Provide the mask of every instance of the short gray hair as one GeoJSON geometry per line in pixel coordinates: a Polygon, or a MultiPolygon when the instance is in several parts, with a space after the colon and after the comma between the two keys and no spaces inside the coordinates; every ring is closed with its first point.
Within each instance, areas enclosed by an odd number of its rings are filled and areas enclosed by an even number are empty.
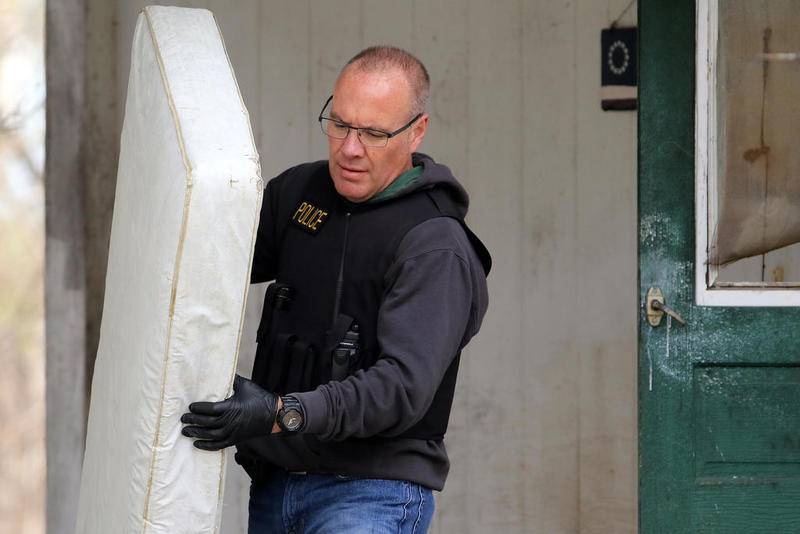
{"type": "Polygon", "coordinates": [[[340,76],[347,68],[352,66],[360,70],[368,72],[382,71],[396,68],[402,71],[406,76],[413,93],[412,112],[417,115],[424,112],[428,102],[430,91],[430,80],[427,70],[422,62],[409,52],[394,46],[379,45],[369,47],[361,51],[348,61],[341,71],[340,76]]]}

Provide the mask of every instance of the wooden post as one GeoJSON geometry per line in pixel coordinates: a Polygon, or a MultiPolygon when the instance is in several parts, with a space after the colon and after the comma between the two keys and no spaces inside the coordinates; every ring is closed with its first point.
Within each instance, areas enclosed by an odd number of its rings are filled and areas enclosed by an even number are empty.
{"type": "Polygon", "coordinates": [[[97,347],[114,190],[119,131],[118,95],[113,91],[116,80],[114,30],[115,4],[96,0],[48,0],[46,6],[46,73],[47,79],[45,188],[46,262],[45,275],[47,462],[47,531],[51,533],[73,532],[77,506],[91,375],[97,347]]]}

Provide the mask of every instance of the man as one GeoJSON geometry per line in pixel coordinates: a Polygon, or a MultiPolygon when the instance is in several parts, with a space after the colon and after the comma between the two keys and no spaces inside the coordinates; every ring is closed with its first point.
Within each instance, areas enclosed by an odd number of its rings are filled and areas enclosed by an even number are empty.
{"type": "Polygon", "coordinates": [[[329,143],[329,160],[296,166],[270,181],[266,188],[254,256],[251,282],[275,281],[268,289],[258,333],[258,348],[251,381],[237,376],[233,396],[223,402],[194,402],[183,418],[185,436],[197,438],[196,447],[211,451],[237,444],[236,458],[252,478],[249,532],[425,532],[433,514],[432,490],[442,490],[449,466],[443,439],[449,417],[461,349],[477,333],[487,306],[486,278],[490,265],[489,253],[463,222],[469,197],[447,168],[416,152],[430,123],[425,110],[430,80],[423,64],[408,52],[392,47],[371,47],[359,53],[343,69],[318,119],[329,143]]]}

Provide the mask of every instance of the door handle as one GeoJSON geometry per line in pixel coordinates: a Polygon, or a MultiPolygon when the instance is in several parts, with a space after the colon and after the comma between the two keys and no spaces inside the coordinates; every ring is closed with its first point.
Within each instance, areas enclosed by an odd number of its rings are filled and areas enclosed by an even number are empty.
{"type": "Polygon", "coordinates": [[[647,292],[646,306],[647,318],[650,325],[654,327],[659,326],[665,313],[683,325],[687,324],[679,313],[665,304],[665,300],[662,291],[656,287],[651,287],[647,292]]]}

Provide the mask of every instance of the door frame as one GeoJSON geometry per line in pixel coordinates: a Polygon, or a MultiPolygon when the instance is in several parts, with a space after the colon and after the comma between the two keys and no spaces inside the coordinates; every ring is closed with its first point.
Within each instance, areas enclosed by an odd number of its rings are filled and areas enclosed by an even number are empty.
{"type": "Polygon", "coordinates": [[[669,332],[663,321],[660,329],[652,329],[647,322],[644,305],[649,287],[657,284],[663,291],[667,303],[691,322],[691,308],[694,303],[695,223],[695,122],[695,0],[639,0],[639,40],[638,185],[637,195],[639,320],[638,333],[638,482],[639,490],[638,517],[640,533],[671,532],[690,532],[690,492],[685,481],[690,477],[692,452],[689,433],[675,415],[690,402],[691,389],[686,386],[688,377],[681,375],[674,379],[660,370],[658,359],[662,353],[668,353],[673,369],[682,372],[689,367],[688,335],[673,323],[669,332]],[[668,469],[664,467],[664,458],[680,458],[679,462],[668,469]]]}

